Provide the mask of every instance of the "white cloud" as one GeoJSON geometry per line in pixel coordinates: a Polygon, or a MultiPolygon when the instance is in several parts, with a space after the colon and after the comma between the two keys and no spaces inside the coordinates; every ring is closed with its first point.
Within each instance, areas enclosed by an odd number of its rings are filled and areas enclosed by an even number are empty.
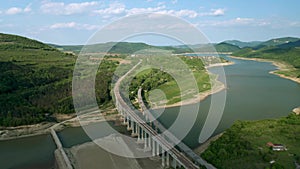
{"type": "Polygon", "coordinates": [[[31,4],[30,4],[26,6],[23,11],[26,12],[31,12],[32,8],[31,10],[31,4]]]}
{"type": "Polygon", "coordinates": [[[166,4],[166,2],[159,2],[158,1],[157,6],[161,6],[166,4]]]}
{"type": "Polygon", "coordinates": [[[197,11],[184,9],[180,10],[167,10],[165,5],[160,5],[156,7],[140,8],[133,8],[127,9],[125,5],[120,3],[112,3],[106,8],[95,10],[94,13],[98,14],[103,18],[110,18],[119,15],[123,14],[129,16],[127,15],[132,15],[146,13],[151,13],[168,14],[173,15],[179,17],[185,17],[194,18],[198,16],[198,13],[196,12],[197,11]]]}
{"type": "Polygon", "coordinates": [[[50,26],[51,29],[68,28],[73,28],[77,25],[76,24],[75,22],[69,22],[67,23],[57,23],[50,26]]]}
{"type": "Polygon", "coordinates": [[[166,14],[173,15],[179,17],[185,17],[194,18],[198,16],[198,13],[197,12],[192,10],[188,10],[184,9],[185,10],[174,11],[176,10],[165,10],[157,11],[157,13],[162,14],[166,14]]]}
{"type": "MultiPolygon", "coordinates": [[[[17,7],[12,7],[6,10],[4,13],[8,15],[13,15],[22,13],[26,13],[31,12],[31,4],[27,5],[24,9],[17,7]]],[[[0,10],[0,14],[2,13],[0,10]]]]}
{"type": "Polygon", "coordinates": [[[225,15],[225,9],[224,9],[218,8],[220,9],[211,9],[211,11],[209,12],[199,13],[199,16],[221,16],[225,15]]]}
{"type": "Polygon", "coordinates": [[[109,7],[102,9],[96,10],[93,12],[101,15],[104,17],[109,17],[111,15],[115,15],[124,14],[126,9],[125,5],[120,3],[115,2],[115,3],[110,4],[109,7]]]}
{"type": "Polygon", "coordinates": [[[13,7],[8,9],[7,9],[5,13],[8,15],[13,15],[18,14],[23,12],[23,9],[21,8],[13,7]]]}
{"type": "Polygon", "coordinates": [[[209,13],[213,16],[221,16],[225,14],[225,9],[213,9],[211,13],[209,13]]]}
{"type": "Polygon", "coordinates": [[[297,21],[293,21],[289,23],[289,26],[296,27],[300,27],[300,22],[297,21]]]}
{"type": "Polygon", "coordinates": [[[50,26],[50,29],[61,29],[70,28],[80,30],[95,30],[100,28],[101,27],[97,25],[83,24],[78,23],[74,22],[69,22],[65,23],[56,23],[50,26]]]}
{"type": "Polygon", "coordinates": [[[255,20],[252,18],[243,18],[237,17],[239,18],[235,18],[233,21],[236,23],[239,23],[246,24],[251,22],[255,20]]]}
{"type": "Polygon", "coordinates": [[[73,3],[66,4],[63,2],[43,2],[40,8],[43,13],[55,14],[56,15],[68,15],[82,13],[89,11],[93,8],[100,4],[101,3],[94,1],[89,2],[73,3]]]}
{"type": "Polygon", "coordinates": [[[173,4],[176,4],[177,2],[177,0],[171,0],[172,5],[173,4]]]}
{"type": "Polygon", "coordinates": [[[185,17],[194,18],[198,16],[198,13],[196,11],[190,10],[179,10],[181,11],[176,11],[175,10],[174,15],[180,17],[185,17]]]}
{"type": "Polygon", "coordinates": [[[145,8],[134,8],[126,10],[127,15],[130,15],[143,13],[158,12],[165,8],[165,6],[158,6],[160,7],[156,7],[152,8],[151,7],[145,8]]]}
{"type": "MultiPolygon", "coordinates": [[[[67,4],[63,2],[55,2],[43,1],[40,8],[42,12],[50,14],[59,15],[68,15],[72,14],[88,12],[92,14],[96,14],[105,19],[110,19],[115,17],[146,13],[151,13],[168,14],[173,15],[178,17],[182,17],[195,18],[199,16],[221,16],[225,14],[225,9],[213,9],[209,12],[203,13],[199,13],[198,11],[187,9],[175,10],[171,10],[167,8],[164,4],[166,2],[160,2],[156,6],[152,7],[127,8],[125,4],[115,1],[105,6],[104,6],[103,2],[100,6],[100,2],[95,1],[87,2],[75,3],[71,3],[67,4]]],[[[173,4],[177,3],[177,0],[170,0],[173,4]]]]}
{"type": "MultiPolygon", "coordinates": [[[[43,1],[40,8],[43,13],[58,15],[68,15],[82,13],[87,13],[100,15],[99,16],[104,19],[110,19],[121,16],[125,16],[137,14],[148,13],[170,14],[179,17],[195,18],[201,16],[221,16],[225,14],[225,9],[213,9],[209,12],[203,13],[199,13],[198,11],[187,9],[175,10],[171,10],[167,8],[164,4],[166,2],[160,2],[154,7],[126,8],[125,4],[116,1],[112,2],[105,7],[104,4],[97,1],[86,2],[76,3],[69,3],[59,2],[43,1]]],[[[177,0],[170,0],[173,4],[177,3],[177,0]]]]}
{"type": "Polygon", "coordinates": [[[201,27],[214,26],[220,27],[237,26],[263,26],[270,25],[271,23],[265,20],[260,19],[248,18],[244,18],[239,17],[232,19],[228,20],[218,21],[204,21],[197,24],[201,27]]]}
{"type": "Polygon", "coordinates": [[[136,8],[126,9],[126,7],[124,4],[118,3],[112,3],[114,4],[110,4],[109,7],[102,9],[93,11],[96,13],[100,15],[105,18],[111,17],[114,15],[124,14],[127,15],[132,15],[146,13],[152,13],[167,14],[174,15],[180,17],[187,17],[194,18],[198,16],[198,14],[197,12],[193,10],[189,10],[185,9],[177,11],[175,10],[166,10],[166,6],[149,7],[147,8],[136,8]]]}

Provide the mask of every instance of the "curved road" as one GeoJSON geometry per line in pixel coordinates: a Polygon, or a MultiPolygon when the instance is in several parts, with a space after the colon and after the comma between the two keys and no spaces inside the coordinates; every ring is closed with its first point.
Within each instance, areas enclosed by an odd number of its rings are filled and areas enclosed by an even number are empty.
{"type": "Polygon", "coordinates": [[[160,146],[167,150],[170,155],[177,160],[180,164],[184,166],[184,168],[193,169],[198,169],[199,167],[197,166],[188,158],[171,145],[167,140],[160,135],[150,126],[135,113],[135,111],[130,108],[123,99],[120,93],[119,87],[122,80],[129,74],[139,65],[143,62],[142,61],[141,59],[137,64],[124,75],[120,78],[119,78],[114,87],[114,92],[116,103],[116,104],[121,106],[123,110],[126,110],[126,112],[133,120],[134,121],[139,124],[139,126],[143,128],[146,132],[152,136],[152,139],[156,140],[156,142],[159,142],[160,146]]]}
{"type": "MultiPolygon", "coordinates": [[[[216,169],[215,167],[206,161],[196,154],[186,145],[182,142],[178,141],[178,139],[171,133],[167,133],[166,136],[170,138],[171,136],[171,140],[175,140],[176,143],[180,143],[178,145],[180,149],[181,149],[191,158],[198,163],[205,166],[208,169],[216,169]]],[[[138,101],[141,108],[144,113],[145,111],[146,116],[148,115],[151,120],[155,119],[154,117],[149,111],[145,105],[144,101],[143,101],[141,93],[142,89],[140,88],[138,91],[138,101]]],[[[168,130],[162,125],[158,125],[157,127],[163,132],[168,130]]]]}

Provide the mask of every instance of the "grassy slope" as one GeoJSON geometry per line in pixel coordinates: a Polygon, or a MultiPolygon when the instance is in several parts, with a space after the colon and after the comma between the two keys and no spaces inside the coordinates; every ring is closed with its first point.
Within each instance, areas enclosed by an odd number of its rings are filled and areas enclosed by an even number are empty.
{"type": "Polygon", "coordinates": [[[217,52],[234,52],[239,50],[241,49],[237,46],[223,42],[221,43],[220,43],[216,45],[215,46],[217,52]]]}
{"type": "MultiPolygon", "coordinates": [[[[149,101],[148,96],[151,90],[158,89],[162,90],[166,96],[167,101],[168,99],[167,106],[181,101],[180,99],[191,98],[194,96],[186,95],[182,98],[180,96],[180,90],[175,80],[171,76],[164,72],[157,69],[147,69],[137,74],[131,83],[130,91],[133,91],[131,95],[132,101],[136,97],[137,91],[140,85],[141,85],[144,90],[148,91],[145,95],[147,100],[149,101]]],[[[198,86],[199,92],[205,91],[211,88],[210,82],[209,80],[209,76],[205,70],[202,62],[200,58],[184,57],[180,57],[188,66],[192,71],[198,86]]],[[[153,98],[152,102],[158,102],[162,101],[162,97],[153,98]]],[[[184,88],[190,89],[189,85],[184,88]]],[[[184,72],[181,76],[185,76],[184,72]]],[[[184,94],[184,90],[182,88],[183,92],[184,94]]]]}
{"type": "Polygon", "coordinates": [[[296,159],[299,164],[300,162],[300,148],[299,144],[300,140],[300,116],[298,116],[293,113],[287,117],[271,120],[249,121],[237,121],[231,128],[226,130],[224,134],[217,140],[210,145],[209,147],[201,156],[213,164],[218,168],[250,168],[248,169],[257,168],[269,168],[273,167],[280,168],[295,168],[294,162],[296,159]],[[269,142],[284,144],[288,150],[283,152],[273,152],[270,148],[265,145],[269,142]],[[270,165],[269,161],[274,160],[276,161],[274,165],[270,165]]]}
{"type": "Polygon", "coordinates": [[[35,123],[46,120],[50,120],[52,119],[45,115],[55,113],[55,111],[62,111],[69,114],[69,108],[72,103],[71,98],[67,96],[70,91],[70,83],[69,78],[72,73],[72,69],[75,58],[73,55],[64,54],[53,48],[40,42],[19,36],[12,35],[0,34],[0,63],[1,67],[0,90],[0,108],[1,106],[0,126],[12,126],[35,123]]]}
{"type": "MultiPolygon", "coordinates": [[[[73,70],[76,56],[69,54],[62,53],[56,49],[37,41],[22,37],[13,35],[0,34],[0,115],[0,126],[15,126],[27,124],[32,124],[44,121],[50,121],[55,120],[51,115],[55,113],[74,113],[71,87],[73,70]]],[[[109,90],[112,73],[118,62],[114,61],[103,61],[99,69],[97,81],[98,86],[96,91],[97,93],[97,101],[101,104],[111,100],[109,90]]]]}
{"type": "MultiPolygon", "coordinates": [[[[296,41],[287,43],[283,43],[283,40],[287,40],[286,38],[282,38],[277,41],[273,40],[271,40],[264,43],[265,44],[273,44],[270,46],[262,46],[251,48],[244,48],[239,51],[233,53],[234,56],[237,56],[251,58],[258,58],[269,59],[278,61],[282,61],[291,65],[296,69],[291,69],[283,71],[278,71],[278,73],[286,75],[293,77],[300,77],[300,45],[299,41],[296,41]],[[270,43],[273,42],[275,43],[270,43]]],[[[297,39],[293,39],[291,40],[295,40],[297,39]]]]}

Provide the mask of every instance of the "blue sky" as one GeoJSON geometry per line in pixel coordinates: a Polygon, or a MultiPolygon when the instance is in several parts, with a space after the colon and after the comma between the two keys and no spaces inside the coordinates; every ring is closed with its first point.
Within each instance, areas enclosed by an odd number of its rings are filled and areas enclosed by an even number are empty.
{"type": "Polygon", "coordinates": [[[273,38],[288,36],[300,37],[300,0],[263,0],[241,1],[226,0],[197,0],[193,1],[181,0],[120,0],[114,1],[110,0],[106,1],[80,0],[46,0],[42,1],[34,0],[29,1],[21,0],[9,0],[4,3],[2,2],[0,8],[0,32],[15,34],[25,36],[49,43],[64,44],[83,44],[98,30],[102,27],[120,18],[125,16],[147,12],[151,12],[174,15],[188,21],[202,31],[211,42],[219,42],[234,39],[245,41],[266,40],[273,38]]]}

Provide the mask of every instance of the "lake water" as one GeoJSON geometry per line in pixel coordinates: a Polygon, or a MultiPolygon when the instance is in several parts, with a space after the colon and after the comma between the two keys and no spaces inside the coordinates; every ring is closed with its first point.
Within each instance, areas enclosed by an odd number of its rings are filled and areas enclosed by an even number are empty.
{"type": "Polygon", "coordinates": [[[50,135],[42,135],[30,137],[11,140],[3,141],[0,142],[0,169],[34,169],[49,168],[54,165],[54,155],[55,145],[50,135]]]}
{"type": "MultiPolygon", "coordinates": [[[[270,118],[274,118],[286,116],[291,112],[293,108],[300,106],[300,84],[294,82],[269,73],[271,71],[277,68],[269,62],[260,62],[234,59],[223,55],[221,56],[226,59],[235,63],[235,65],[225,66],[224,69],[226,75],[227,89],[226,88],[227,96],[223,116],[214,134],[218,134],[228,128],[237,120],[256,120],[270,118]]],[[[210,106],[211,97],[209,97],[200,103],[200,109],[195,124],[192,129],[184,140],[184,142],[192,148],[194,148],[199,145],[198,140],[199,135],[202,128],[210,106]]],[[[166,109],[165,113],[160,117],[161,121],[166,127],[171,125],[177,116],[178,107],[166,109]]],[[[214,73],[217,68],[210,68],[210,71],[214,73]]],[[[186,105],[192,109],[196,106],[194,105],[186,105]]],[[[221,95],[223,91],[215,94],[216,95],[221,95]]],[[[185,110],[190,109],[185,107],[185,110]]],[[[186,114],[189,115],[188,110],[186,114]]]]}
{"type": "MultiPolygon", "coordinates": [[[[269,74],[270,71],[277,68],[270,63],[232,59],[225,55],[221,56],[236,63],[233,65],[224,67],[226,75],[227,87],[227,96],[225,108],[222,118],[214,134],[220,133],[231,126],[235,120],[256,120],[270,118],[275,118],[285,116],[291,112],[293,108],[300,106],[300,85],[289,80],[281,78],[275,75],[269,74]]],[[[17,168],[23,169],[30,168],[52,168],[54,164],[54,159],[53,154],[55,146],[50,135],[45,135],[41,136],[36,136],[32,137],[0,142],[0,169],[17,168]]],[[[211,97],[209,97],[201,102],[199,112],[196,121],[192,129],[183,141],[192,148],[194,148],[199,145],[198,140],[199,134],[203,126],[210,105],[211,97]]],[[[78,128],[69,128],[64,130],[58,134],[62,141],[65,147],[68,147],[85,142],[90,140],[79,126],[78,128]]],[[[170,126],[177,117],[178,107],[168,108],[159,119],[166,127],[170,126]]],[[[186,109],[192,108],[196,105],[186,105],[186,109]]],[[[214,73],[217,68],[210,68],[210,71],[214,73]]],[[[223,91],[214,95],[221,95],[223,91]]]]}

